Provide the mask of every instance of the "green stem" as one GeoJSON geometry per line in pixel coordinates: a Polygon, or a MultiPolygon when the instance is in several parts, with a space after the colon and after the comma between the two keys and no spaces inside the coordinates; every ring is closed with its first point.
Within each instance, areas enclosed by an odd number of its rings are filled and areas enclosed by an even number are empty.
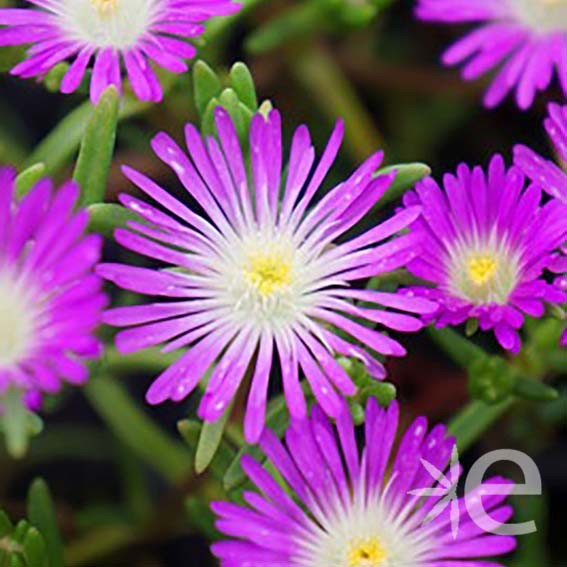
{"type": "Polygon", "coordinates": [[[147,417],[141,408],[136,405],[119,382],[106,377],[93,378],[84,389],[85,394],[92,406],[106,423],[111,431],[140,458],[161,474],[170,482],[176,482],[186,477],[192,466],[192,460],[182,444],[173,440],[160,428],[147,417]]]}
{"type": "MultiPolygon", "coordinates": [[[[72,159],[79,146],[92,113],[93,108],[90,101],[85,101],[68,114],[40,143],[28,157],[23,167],[26,168],[38,163],[45,164],[47,175],[53,175],[72,159]]],[[[152,103],[142,102],[133,98],[125,98],[121,103],[119,111],[119,120],[124,120],[141,113],[152,107],[152,103]]],[[[174,77],[167,75],[162,82],[165,93],[174,85],[174,77]]]]}
{"type": "Polygon", "coordinates": [[[83,538],[69,545],[65,554],[66,565],[69,567],[79,567],[85,565],[100,565],[105,564],[101,561],[109,555],[127,547],[136,541],[136,536],[134,531],[129,527],[122,525],[116,525],[114,526],[105,526],[99,530],[93,531],[83,538]]]}
{"type": "Polygon", "coordinates": [[[109,346],[106,351],[105,360],[111,375],[125,375],[143,369],[144,373],[151,374],[158,374],[170,366],[179,359],[183,352],[178,351],[171,353],[163,353],[159,348],[150,348],[131,354],[123,354],[118,352],[115,347],[109,346]]]}
{"type": "Polygon", "coordinates": [[[501,417],[506,413],[515,402],[515,398],[510,398],[498,404],[489,405],[481,401],[472,401],[461,410],[451,421],[448,426],[448,431],[456,437],[458,449],[462,452],[466,451],[472,445],[501,417]]]}
{"type": "Polygon", "coordinates": [[[339,116],[345,120],[345,146],[355,160],[360,161],[365,159],[379,148],[384,146],[384,139],[375,127],[373,118],[369,113],[359,98],[356,92],[328,53],[316,46],[311,46],[302,52],[301,57],[294,57],[290,64],[299,81],[322,107],[328,118],[334,122],[339,116]]]}
{"type": "Polygon", "coordinates": [[[482,356],[486,356],[485,351],[461,335],[451,328],[438,328],[430,326],[426,329],[430,337],[455,363],[464,368],[470,367],[472,361],[482,356]]]}

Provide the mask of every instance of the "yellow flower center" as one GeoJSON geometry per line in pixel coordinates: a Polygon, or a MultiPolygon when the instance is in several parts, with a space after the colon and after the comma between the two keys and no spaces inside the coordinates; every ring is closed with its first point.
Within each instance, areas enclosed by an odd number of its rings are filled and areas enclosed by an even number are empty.
{"type": "Polygon", "coordinates": [[[475,285],[482,285],[492,280],[493,279],[498,267],[498,263],[494,256],[488,255],[477,255],[470,258],[468,264],[468,271],[470,279],[475,285]]]}
{"type": "Polygon", "coordinates": [[[378,538],[368,538],[362,539],[358,538],[352,542],[348,554],[348,567],[378,567],[383,564],[387,557],[386,551],[378,538]]]}
{"type": "Polygon", "coordinates": [[[265,298],[270,296],[275,292],[290,284],[291,282],[291,264],[285,257],[281,251],[273,251],[270,253],[255,253],[249,256],[248,261],[248,265],[244,270],[244,276],[247,282],[255,287],[259,294],[265,298]]]}
{"type": "Polygon", "coordinates": [[[119,0],[91,0],[92,5],[93,5],[101,17],[102,18],[107,18],[113,15],[117,8],[119,0]]]}

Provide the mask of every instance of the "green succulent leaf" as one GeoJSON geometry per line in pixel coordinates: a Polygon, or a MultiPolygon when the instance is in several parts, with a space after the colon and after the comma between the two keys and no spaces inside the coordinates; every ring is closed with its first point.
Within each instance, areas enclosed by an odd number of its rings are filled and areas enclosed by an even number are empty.
{"type": "Polygon", "coordinates": [[[63,79],[69,68],[69,63],[63,62],[59,63],[49,70],[45,76],[44,80],[44,84],[47,90],[51,92],[58,92],[60,89],[61,82],[63,79]]]}
{"type": "Polygon", "coordinates": [[[81,146],[73,177],[81,187],[81,205],[86,206],[103,201],[106,191],[106,187],[115,144],[120,96],[114,85],[106,89],[93,111],[82,140],[81,146]]]}
{"type": "Polygon", "coordinates": [[[37,529],[26,520],[21,520],[14,526],[5,513],[0,511],[0,567],[17,565],[23,567],[50,567],[49,559],[44,538],[37,529]]]}
{"type": "Polygon", "coordinates": [[[469,390],[472,398],[483,401],[489,404],[499,403],[511,395],[514,389],[516,378],[516,373],[514,369],[510,367],[504,359],[494,356],[485,356],[474,359],[471,363],[469,369],[469,390]]]}
{"type": "Polygon", "coordinates": [[[7,450],[10,456],[15,459],[20,459],[26,455],[31,438],[41,432],[43,425],[41,419],[36,415],[28,410],[25,405],[22,392],[15,389],[10,389],[6,393],[0,400],[0,407],[2,411],[0,414],[0,429],[4,434],[7,450]]]}
{"type": "Polygon", "coordinates": [[[203,473],[208,467],[212,461],[220,447],[226,425],[232,410],[232,403],[226,410],[224,414],[214,423],[204,422],[200,434],[196,450],[195,461],[195,469],[198,474],[203,473]]]}
{"type": "MultiPolygon", "coordinates": [[[[246,477],[240,465],[240,462],[243,455],[248,454],[261,461],[265,460],[263,453],[257,446],[245,445],[237,454],[226,471],[223,481],[224,487],[228,492],[237,488],[245,482],[246,477]]],[[[269,402],[266,417],[266,427],[273,431],[279,438],[283,435],[289,423],[289,414],[287,408],[286,401],[282,395],[269,402]]]]}
{"type": "Polygon", "coordinates": [[[60,534],[58,528],[58,522],[54,504],[48,487],[43,479],[37,478],[32,484],[28,493],[28,517],[30,521],[41,533],[45,539],[45,543],[50,567],[64,567],[63,551],[63,547],[60,534]]]}
{"type": "Polygon", "coordinates": [[[559,392],[554,388],[539,381],[521,376],[517,376],[514,386],[514,394],[521,398],[541,402],[548,402],[556,400],[559,398],[559,392]]]}
{"type": "Polygon", "coordinates": [[[46,175],[46,167],[44,163],[37,163],[21,171],[16,178],[16,194],[21,197],[31,190],[36,183],[46,175]]]}
{"type": "Polygon", "coordinates": [[[431,174],[431,168],[425,164],[417,162],[413,163],[391,165],[379,170],[375,175],[382,175],[390,173],[394,171],[396,174],[392,183],[380,200],[379,206],[382,207],[386,204],[396,201],[407,191],[412,188],[417,182],[431,174]]]}
{"type": "Polygon", "coordinates": [[[258,107],[258,99],[253,78],[247,66],[241,62],[237,62],[232,67],[230,71],[230,83],[240,101],[252,112],[256,111],[258,107]]]}
{"type": "MultiPolygon", "coordinates": [[[[208,465],[208,468],[215,478],[222,479],[226,471],[235,458],[235,451],[223,437],[211,461],[208,465]]],[[[194,420],[185,419],[178,422],[178,429],[181,436],[190,449],[193,455],[195,454],[202,434],[202,424],[194,420]]]]}
{"type": "Polygon", "coordinates": [[[128,221],[135,220],[139,222],[139,218],[135,214],[124,207],[116,204],[106,203],[97,203],[88,207],[89,219],[89,231],[100,234],[107,238],[112,238],[117,227],[126,227],[128,221]]]}
{"type": "Polygon", "coordinates": [[[220,80],[214,71],[203,61],[197,61],[193,67],[193,77],[194,99],[199,116],[203,118],[211,100],[219,96],[222,91],[222,85],[220,80]]]}

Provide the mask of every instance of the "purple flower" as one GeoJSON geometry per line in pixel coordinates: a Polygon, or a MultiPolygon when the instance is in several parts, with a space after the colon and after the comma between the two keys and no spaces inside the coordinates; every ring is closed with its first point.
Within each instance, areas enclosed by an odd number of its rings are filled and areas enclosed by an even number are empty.
{"type": "Polygon", "coordinates": [[[147,101],[159,101],[162,97],[162,89],[150,61],[174,73],[184,72],[188,69],[184,60],[194,57],[196,49],[185,40],[202,34],[204,30],[203,22],[211,17],[230,14],[238,10],[241,6],[229,0],[27,0],[35,7],[20,9],[0,9],[0,46],[30,44],[29,58],[14,67],[11,73],[24,78],[42,76],[57,64],[72,58],[72,62],[61,83],[61,92],[68,93],[74,92],[82,81],[89,63],[94,60],[90,92],[95,104],[106,87],[114,85],[121,91],[121,61],[134,92],[139,99],[147,101]]]}
{"type": "Polygon", "coordinates": [[[82,384],[89,378],[85,360],[100,356],[102,346],[94,333],[101,320],[107,297],[101,292],[102,280],[93,273],[93,267],[100,258],[102,239],[96,235],[83,235],[89,219],[86,211],[73,212],[79,193],[77,185],[70,182],[54,193],[50,180],[42,180],[21,200],[14,198],[15,172],[3,167],[0,171],[0,395],[12,386],[23,391],[30,407],[37,408],[40,393],[56,393],[64,382],[82,384]]]}
{"type": "Polygon", "coordinates": [[[185,399],[213,366],[198,414],[209,422],[222,416],[241,383],[251,379],[245,422],[246,439],[256,441],[263,427],[270,374],[275,358],[279,358],[284,392],[292,416],[306,416],[306,402],[297,374],[301,368],[322,408],[330,415],[336,415],[343,395],[355,394],[355,385],[333,355],[339,354],[361,358],[375,378],[384,378],[383,364],[356,344],[358,340],[375,353],[402,357],[406,351],[398,342],[362,323],[379,324],[401,331],[417,331],[423,326],[419,319],[383,307],[421,314],[436,307],[425,299],[349,287],[349,283],[397,268],[419,253],[419,235],[406,235],[387,241],[419,216],[420,206],[410,207],[381,224],[337,245],[336,240],[356,226],[391,184],[395,174],[374,176],[383,158],[381,151],[371,156],[352,175],[315,203],[314,199],[337,154],[343,135],[343,123],[338,123],[318,164],[307,127],[301,125],[294,133],[288,166],[283,168],[280,113],[255,114],[250,130],[251,174],[247,170],[234,125],[224,109],[216,109],[217,138],[202,139],[195,127],[187,125],[185,132],[189,156],[165,133],[158,134],[151,143],[155,152],[175,172],[187,194],[199,207],[186,205],[142,174],[125,166],[124,174],[161,208],[157,208],[129,195],[121,195],[121,202],[145,222],[130,222],[130,230],[117,229],[116,240],[128,249],[163,263],[171,269],[153,269],[121,265],[103,265],[98,272],[123,288],[150,295],[166,297],[167,301],[112,310],[105,316],[108,324],[133,328],[118,333],[115,345],[123,354],[165,342],[164,352],[190,346],[189,350],[154,382],[146,396],[150,403],[185,399]]]}
{"type": "Polygon", "coordinates": [[[456,175],[445,174],[442,188],[430,177],[417,184],[416,191],[406,194],[405,206],[423,205],[423,215],[412,225],[411,234],[422,235],[424,243],[421,255],[408,264],[408,268],[414,275],[437,284],[433,289],[421,288],[414,291],[439,302],[439,308],[435,318],[438,326],[457,325],[470,318],[477,319],[482,330],[493,329],[499,344],[513,352],[518,352],[521,346],[518,330],[522,327],[525,314],[535,317],[544,316],[545,302],[560,303],[567,299],[566,294],[544,280],[544,270],[550,263],[554,252],[566,237],[566,206],[556,200],[541,205],[541,189],[533,184],[526,187],[524,175],[515,166],[507,170],[501,156],[494,156],[486,174],[479,166],[471,169],[465,164],[459,165],[456,175]]]}
{"type": "Polygon", "coordinates": [[[428,432],[427,420],[421,416],[406,430],[395,455],[393,449],[398,427],[398,405],[394,401],[385,411],[371,398],[366,408],[365,445],[359,453],[352,419],[345,406],[334,427],[316,405],[309,419],[293,423],[287,430],[284,444],[269,430],[264,431],[260,441],[261,448],[278,474],[277,478],[251,456],[243,456],[241,465],[257,491],[247,490],[243,493],[244,505],[218,501],[211,506],[218,517],[216,528],[230,538],[213,544],[212,550],[224,567],[365,567],[381,565],[396,567],[502,567],[496,563],[483,560],[512,551],[516,545],[514,537],[486,534],[476,521],[485,510],[497,527],[510,520],[513,510],[503,503],[507,495],[487,495],[485,488],[488,483],[497,483],[506,487],[502,492],[512,491],[513,485],[504,479],[494,478],[486,481],[467,495],[467,503],[453,495],[453,478],[458,479],[461,472],[459,464],[453,461],[449,475],[452,481],[437,483],[438,476],[449,465],[455,445],[454,439],[446,437],[446,426],[438,425],[428,432]],[[451,494],[451,503],[444,506],[442,495],[451,494]],[[423,498],[420,494],[439,494],[423,498]]]}
{"type": "Polygon", "coordinates": [[[496,107],[515,87],[517,104],[522,110],[532,106],[536,93],[548,88],[556,72],[563,90],[567,96],[567,2],[563,0],[418,0],[416,11],[418,17],[424,20],[452,23],[478,22],[480,26],[452,45],[443,55],[443,64],[452,65],[464,63],[463,76],[465,80],[474,80],[496,68],[496,74],[485,96],[484,102],[487,107],[496,107]]]}
{"type": "MultiPolygon", "coordinates": [[[[553,162],[545,159],[534,152],[528,147],[518,144],[514,149],[514,157],[515,163],[533,183],[537,184],[545,191],[567,205],[567,173],[560,167],[553,162]]],[[[548,108],[549,113],[543,124],[561,160],[567,161],[567,106],[561,106],[557,104],[550,104],[548,108]]],[[[567,292],[567,245],[564,241],[559,251],[553,257],[549,267],[551,271],[561,275],[555,280],[558,287],[567,292]]],[[[563,334],[561,344],[567,347],[567,329],[563,334]]],[[[563,221],[567,225],[567,218],[563,221]]]]}

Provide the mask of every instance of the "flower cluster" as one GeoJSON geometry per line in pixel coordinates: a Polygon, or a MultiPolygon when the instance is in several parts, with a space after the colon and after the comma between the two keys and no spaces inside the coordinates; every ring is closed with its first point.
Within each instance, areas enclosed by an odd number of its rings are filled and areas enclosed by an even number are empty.
{"type": "Polygon", "coordinates": [[[187,71],[186,59],[191,59],[197,50],[184,40],[198,36],[204,32],[203,22],[211,17],[230,14],[239,9],[240,5],[226,0],[27,0],[34,8],[16,9],[8,8],[0,9],[0,46],[30,44],[29,58],[12,68],[12,74],[25,78],[43,76],[59,62],[73,60],[61,82],[61,92],[70,93],[78,88],[84,77],[90,62],[94,61],[90,86],[91,99],[96,103],[104,90],[112,84],[121,91],[122,62],[136,97],[146,101],[159,101],[162,97],[162,89],[150,61],[175,74],[187,71]]]}
{"type": "Polygon", "coordinates": [[[86,211],[72,212],[78,198],[79,188],[75,183],[67,183],[55,192],[49,179],[42,180],[20,201],[15,196],[15,172],[11,169],[3,167],[0,171],[0,396],[12,387],[25,392],[29,406],[36,409],[41,393],[56,393],[63,383],[82,384],[88,379],[88,369],[85,362],[100,355],[103,346],[94,333],[102,318],[102,311],[106,305],[106,296],[101,292],[102,280],[92,272],[101,254],[102,239],[95,235],[83,236],[89,217],[86,211]]]}
{"type": "Polygon", "coordinates": [[[561,0],[418,0],[416,11],[418,17],[424,20],[448,23],[480,23],[481,25],[451,46],[443,55],[443,61],[447,66],[464,63],[463,76],[466,80],[474,80],[494,69],[498,69],[483,101],[487,107],[495,107],[515,88],[516,102],[521,109],[528,109],[532,104],[537,92],[547,89],[555,75],[559,78],[564,95],[567,95],[567,1],[561,0]]]}

